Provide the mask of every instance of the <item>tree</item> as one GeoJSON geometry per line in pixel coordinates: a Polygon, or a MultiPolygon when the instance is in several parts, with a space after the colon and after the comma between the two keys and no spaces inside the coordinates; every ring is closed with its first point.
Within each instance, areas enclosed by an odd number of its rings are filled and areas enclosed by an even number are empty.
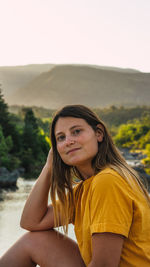
{"type": "Polygon", "coordinates": [[[0,125],[0,166],[6,166],[7,163],[9,163],[8,154],[8,148],[5,140],[5,136],[4,138],[2,127],[0,125]]]}
{"type": "Polygon", "coordinates": [[[140,118],[142,119],[138,120],[137,119],[132,122],[125,124],[120,125],[117,135],[114,138],[114,140],[117,146],[121,146],[126,147],[138,149],[145,149],[146,145],[150,143],[150,116],[148,119],[148,116],[145,120],[145,118],[140,118]]]}
{"type": "Polygon", "coordinates": [[[11,136],[13,144],[13,145],[10,152],[13,153],[18,154],[20,152],[21,146],[21,137],[18,131],[17,130],[16,125],[12,123],[11,118],[11,116],[8,110],[8,106],[5,102],[4,97],[2,93],[2,89],[0,87],[0,124],[2,128],[5,139],[6,138],[9,136],[11,136]]]}
{"type": "Polygon", "coordinates": [[[10,128],[10,121],[9,116],[8,107],[4,100],[3,93],[2,95],[2,90],[0,87],[0,124],[3,130],[4,136],[10,135],[8,133],[9,126],[10,128]]]}
{"type": "Polygon", "coordinates": [[[22,158],[22,164],[26,171],[26,176],[30,177],[34,177],[38,175],[40,171],[46,160],[47,155],[49,150],[49,144],[46,140],[44,135],[41,134],[39,129],[38,127],[37,120],[31,108],[26,108],[28,109],[24,109],[25,115],[24,122],[23,137],[22,135],[23,141],[23,150],[21,158],[22,158]]]}
{"type": "Polygon", "coordinates": [[[39,152],[38,139],[38,125],[36,119],[32,110],[33,109],[28,108],[24,109],[26,111],[24,122],[25,123],[23,133],[23,143],[24,149],[28,149],[29,148],[31,149],[34,156],[35,157],[36,157],[38,152],[39,152]]]}
{"type": "Polygon", "coordinates": [[[2,128],[0,125],[0,166],[8,168],[10,171],[11,169],[11,165],[12,159],[10,154],[9,153],[9,152],[11,149],[13,145],[12,139],[11,136],[9,136],[6,138],[4,137],[2,128]]]}

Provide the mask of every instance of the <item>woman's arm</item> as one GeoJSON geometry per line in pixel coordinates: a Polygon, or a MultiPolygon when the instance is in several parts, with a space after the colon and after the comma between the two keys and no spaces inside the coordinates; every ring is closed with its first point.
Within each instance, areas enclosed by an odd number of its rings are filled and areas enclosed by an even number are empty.
{"type": "Polygon", "coordinates": [[[52,156],[52,151],[51,149],[48,155],[47,161],[45,165],[30,194],[26,202],[22,215],[20,224],[22,228],[24,228],[30,231],[43,230],[49,229],[54,227],[54,216],[52,204],[48,206],[48,199],[49,191],[51,183],[51,178],[52,160],[53,154],[52,156]]]}
{"type": "Polygon", "coordinates": [[[112,267],[118,267],[119,265],[122,248],[124,240],[124,238],[122,235],[110,233],[96,233],[92,235],[92,249],[93,247],[92,256],[92,260],[88,266],[89,267],[105,267],[103,266],[112,267]]]}

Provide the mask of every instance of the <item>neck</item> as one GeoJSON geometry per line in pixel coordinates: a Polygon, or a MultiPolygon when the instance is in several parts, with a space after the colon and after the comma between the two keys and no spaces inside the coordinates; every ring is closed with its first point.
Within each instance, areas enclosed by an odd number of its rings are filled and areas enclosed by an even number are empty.
{"type": "Polygon", "coordinates": [[[85,181],[87,179],[94,175],[94,171],[92,167],[93,166],[91,166],[87,168],[87,165],[86,167],[84,166],[78,166],[77,168],[79,172],[82,176],[85,181]]]}

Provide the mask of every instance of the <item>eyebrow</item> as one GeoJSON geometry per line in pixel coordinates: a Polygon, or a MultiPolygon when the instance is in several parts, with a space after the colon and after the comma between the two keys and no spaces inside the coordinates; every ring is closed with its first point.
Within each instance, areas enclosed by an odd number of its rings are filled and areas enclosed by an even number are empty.
{"type": "MultiPolygon", "coordinates": [[[[72,130],[77,127],[84,127],[81,125],[76,125],[72,126],[69,130],[72,130]]],[[[63,132],[59,132],[55,134],[57,135],[55,136],[61,135],[59,134],[63,134],[63,132]]]]}

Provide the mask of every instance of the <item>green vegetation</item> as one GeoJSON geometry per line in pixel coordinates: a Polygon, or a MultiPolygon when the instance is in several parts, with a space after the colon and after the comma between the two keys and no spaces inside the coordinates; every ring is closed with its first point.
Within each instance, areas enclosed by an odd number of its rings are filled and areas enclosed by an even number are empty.
{"type": "Polygon", "coordinates": [[[9,167],[9,166],[11,163],[11,161],[8,152],[9,154],[9,152],[12,148],[12,140],[11,136],[6,137],[6,138],[4,137],[2,128],[0,125],[0,165],[4,166],[9,167]]]}
{"type": "Polygon", "coordinates": [[[150,107],[144,106],[139,106],[130,108],[126,108],[122,106],[118,107],[114,106],[110,106],[110,107],[102,109],[94,109],[94,110],[102,120],[106,123],[109,128],[116,127],[120,126],[123,122],[124,124],[130,121],[132,122],[133,120],[146,117],[148,115],[150,115],[150,107]]]}
{"type": "Polygon", "coordinates": [[[150,143],[150,119],[149,117],[149,121],[145,122],[144,118],[142,122],[138,120],[132,123],[122,124],[119,128],[118,133],[115,137],[114,139],[116,143],[118,146],[127,147],[135,149],[145,149],[146,145],[150,143]]]}
{"type": "Polygon", "coordinates": [[[25,169],[28,174],[31,174],[37,176],[45,162],[49,149],[49,144],[46,140],[46,136],[43,134],[41,134],[40,130],[37,123],[37,119],[36,119],[32,110],[33,109],[28,108],[24,110],[25,112],[24,124],[22,136],[23,144],[23,149],[24,153],[22,153],[21,158],[22,165],[25,169]]]}
{"type": "Polygon", "coordinates": [[[13,170],[15,168],[19,167],[20,163],[20,161],[18,155],[19,152],[21,148],[21,137],[17,128],[13,122],[11,121],[12,117],[9,113],[7,104],[4,101],[3,96],[1,90],[0,91],[0,166],[3,166],[9,169],[9,170],[13,170]]]}
{"type": "Polygon", "coordinates": [[[35,116],[31,108],[22,108],[22,115],[16,115],[8,113],[8,107],[4,100],[1,90],[0,91],[0,166],[6,167],[8,170],[12,170],[16,168],[23,167],[25,170],[25,177],[36,177],[39,173],[46,160],[48,152],[50,148],[50,143],[49,138],[42,128],[42,131],[35,116]]]}
{"type": "Polygon", "coordinates": [[[150,114],[147,113],[147,115],[143,116],[139,119],[134,120],[131,124],[131,122],[126,123],[128,124],[123,124],[119,126],[118,132],[114,138],[114,140],[117,146],[120,147],[125,147],[129,148],[133,150],[139,150],[143,152],[146,156],[147,157],[142,160],[143,164],[145,164],[147,173],[150,174],[150,114]]]}

